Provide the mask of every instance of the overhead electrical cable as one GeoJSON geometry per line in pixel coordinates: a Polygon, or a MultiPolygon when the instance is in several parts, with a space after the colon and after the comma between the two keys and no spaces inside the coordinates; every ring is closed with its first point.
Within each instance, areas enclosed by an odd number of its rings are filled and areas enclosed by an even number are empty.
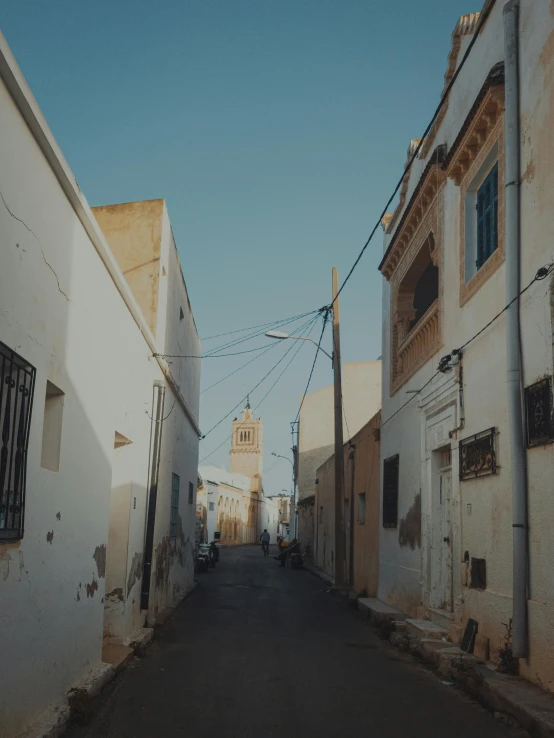
{"type": "MultiPolygon", "coordinates": [[[[281,360],[296,347],[296,350],[290,360],[285,366],[274,382],[266,393],[256,405],[254,410],[257,410],[275,387],[283,375],[294,360],[304,344],[304,342],[299,342],[298,348],[294,345],[284,354],[281,360]]],[[[223,440],[219,445],[208,454],[201,459],[199,463],[201,463],[211,456],[233,437],[233,432],[228,437],[223,440]]],[[[311,325],[308,325],[307,336],[309,334],[315,325],[317,318],[311,322],[311,325]]],[[[241,400],[242,403],[248,395],[241,400]]],[[[241,404],[240,402],[233,410],[241,404]]]]}
{"type": "Polygon", "coordinates": [[[401,186],[406,175],[411,169],[413,163],[417,158],[421,149],[425,143],[427,137],[438,117],[441,110],[447,101],[449,94],[466,62],[496,1],[492,0],[488,6],[482,11],[475,31],[466,51],[463,56],[450,81],[446,87],[442,95],[439,103],[431,119],[404,169],[403,173],[370,234],[354,263],[341,285],[334,299],[332,305],[336,301],[354,272],[378,229],[384,217],[388,212],[390,206],[401,186]]]}
{"type": "MultiPolygon", "coordinates": [[[[213,426],[202,436],[203,439],[214,430],[236,410],[247,398],[251,394],[266,380],[286,357],[294,347],[294,343],[281,357],[257,384],[243,397],[239,401],[234,407],[213,426]]],[[[304,331],[317,321],[318,316],[313,317],[302,326],[300,330],[304,331]]]]}

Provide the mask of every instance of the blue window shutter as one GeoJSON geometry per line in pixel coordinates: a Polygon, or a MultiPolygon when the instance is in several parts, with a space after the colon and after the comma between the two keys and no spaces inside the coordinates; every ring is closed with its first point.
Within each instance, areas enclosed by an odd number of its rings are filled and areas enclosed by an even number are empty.
{"type": "Polygon", "coordinates": [[[484,262],[485,235],[484,234],[484,200],[485,202],[483,187],[478,190],[477,197],[477,255],[476,264],[477,268],[480,268],[484,262]]]}
{"type": "Polygon", "coordinates": [[[477,191],[477,254],[476,265],[479,270],[498,247],[498,164],[495,165],[477,191]]]}

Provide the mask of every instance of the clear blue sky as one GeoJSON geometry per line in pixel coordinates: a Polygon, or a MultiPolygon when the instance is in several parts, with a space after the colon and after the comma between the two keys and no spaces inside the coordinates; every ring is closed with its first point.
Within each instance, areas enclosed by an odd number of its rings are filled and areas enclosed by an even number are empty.
{"type": "MultiPolygon", "coordinates": [[[[315,309],[330,301],[332,265],[344,276],[357,255],[402,170],[409,141],[421,135],[440,97],[452,31],[460,14],[480,10],[481,0],[387,0],[194,0],[6,0],[0,10],[0,25],[90,205],[164,197],[168,207],[200,335],[207,336],[315,309]]],[[[375,360],[380,354],[381,277],[377,271],[382,245],[380,230],[340,301],[343,361],[375,360]]],[[[307,343],[259,410],[265,425],[266,494],[290,487],[290,465],[271,457],[270,452],[290,454],[289,421],[294,418],[314,355],[307,343]]],[[[284,343],[202,397],[201,426],[205,432],[224,415],[291,345],[284,343]]],[[[207,387],[254,355],[203,361],[203,387],[207,387]]],[[[233,415],[201,443],[201,458],[228,437],[233,415]]],[[[331,363],[322,355],[315,370],[312,389],[332,383],[331,363]]],[[[228,466],[228,443],[205,462],[228,466]]],[[[255,406],[286,362],[251,397],[255,406]]],[[[219,343],[207,340],[205,350],[219,343]]]]}

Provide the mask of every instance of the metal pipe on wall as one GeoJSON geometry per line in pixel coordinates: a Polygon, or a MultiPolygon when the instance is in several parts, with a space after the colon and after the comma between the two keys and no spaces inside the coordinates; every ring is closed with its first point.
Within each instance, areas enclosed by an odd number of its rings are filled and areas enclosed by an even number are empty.
{"type": "Polygon", "coordinates": [[[520,292],[521,243],[520,238],[520,127],[519,104],[519,0],[510,0],[503,8],[504,30],[505,81],[505,247],[506,269],[506,303],[510,304],[506,317],[507,381],[512,481],[513,547],[513,615],[512,619],[513,637],[513,655],[519,658],[528,656],[528,531],[527,508],[527,458],[523,409],[522,349],[520,326],[520,300],[516,299],[520,292]]]}
{"type": "Polygon", "coordinates": [[[141,610],[148,610],[151,581],[151,574],[157,499],[157,493],[159,476],[160,458],[165,392],[165,386],[162,381],[156,380],[153,386],[158,390],[155,414],[151,421],[154,426],[154,437],[152,445],[152,453],[150,467],[149,492],[148,500],[143,572],[141,590],[141,610]]]}

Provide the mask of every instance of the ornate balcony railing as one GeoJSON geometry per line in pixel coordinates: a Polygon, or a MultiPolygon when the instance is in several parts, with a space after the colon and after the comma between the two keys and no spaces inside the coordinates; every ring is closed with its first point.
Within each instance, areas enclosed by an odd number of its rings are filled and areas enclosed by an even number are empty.
{"type": "Polygon", "coordinates": [[[439,303],[437,299],[417,324],[397,347],[396,356],[396,369],[394,385],[398,387],[405,381],[430,358],[437,349],[440,341],[439,303]]]}

